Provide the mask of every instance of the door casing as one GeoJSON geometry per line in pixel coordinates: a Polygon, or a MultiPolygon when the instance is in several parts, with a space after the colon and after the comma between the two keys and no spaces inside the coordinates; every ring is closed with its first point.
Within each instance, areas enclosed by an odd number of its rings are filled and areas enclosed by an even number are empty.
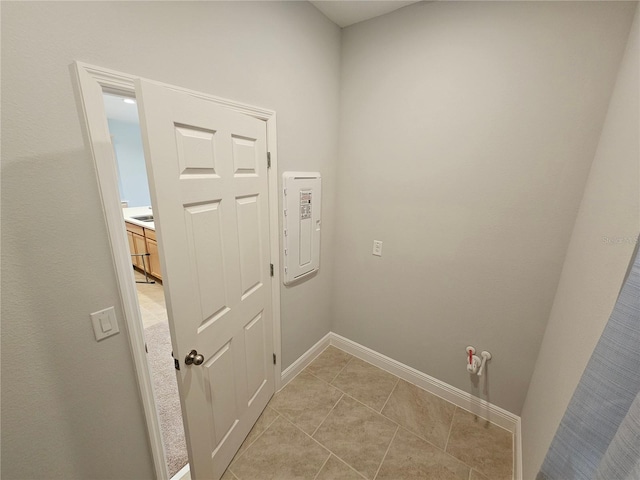
{"type": "MultiPolygon", "coordinates": [[[[91,151],[96,170],[98,185],[104,211],[108,234],[128,335],[132,357],[140,391],[157,479],[169,480],[161,436],[159,419],[154,399],[152,383],[145,347],[144,332],[140,315],[133,271],[130,262],[130,255],[120,203],[116,165],[102,97],[104,91],[131,97],[135,96],[134,82],[139,77],[76,61],[70,67],[80,117],[83,121],[85,140],[91,151]]],[[[268,171],[270,257],[275,270],[271,287],[274,346],[276,361],[274,365],[275,390],[280,389],[281,375],[280,273],[279,246],[279,224],[276,116],[274,111],[252,106],[170,85],[163,84],[167,87],[197,97],[206,99],[224,107],[265,121],[267,132],[267,149],[270,153],[271,167],[268,171]]]]}

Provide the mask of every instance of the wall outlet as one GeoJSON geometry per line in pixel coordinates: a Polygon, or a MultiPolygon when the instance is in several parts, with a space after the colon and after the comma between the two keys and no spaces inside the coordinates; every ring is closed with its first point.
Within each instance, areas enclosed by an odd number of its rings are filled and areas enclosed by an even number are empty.
{"type": "Polygon", "coordinates": [[[373,245],[373,250],[372,254],[376,256],[382,256],[382,246],[383,242],[382,241],[374,240],[373,245]]]}

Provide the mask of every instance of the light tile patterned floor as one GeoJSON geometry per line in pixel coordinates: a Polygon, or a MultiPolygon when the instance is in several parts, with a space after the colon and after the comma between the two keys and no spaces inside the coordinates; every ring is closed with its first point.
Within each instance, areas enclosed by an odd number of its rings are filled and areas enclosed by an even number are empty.
{"type": "Polygon", "coordinates": [[[330,346],[303,371],[272,399],[224,475],[222,480],[289,480],[298,479],[321,480],[412,480],[416,479],[511,480],[513,476],[511,433],[397,377],[330,346]]]}
{"type": "MultiPolygon", "coordinates": [[[[156,281],[156,283],[147,284],[145,283],[136,283],[139,304],[144,328],[147,328],[161,322],[167,323],[168,321],[163,288],[162,283],[156,281]]],[[[145,281],[144,274],[134,270],[135,281],[145,281]]],[[[156,279],[149,277],[152,282],[156,279]]]]}

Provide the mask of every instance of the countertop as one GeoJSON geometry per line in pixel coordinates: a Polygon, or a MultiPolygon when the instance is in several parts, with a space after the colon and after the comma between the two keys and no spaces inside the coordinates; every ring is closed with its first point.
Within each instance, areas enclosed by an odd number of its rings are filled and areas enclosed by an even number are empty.
{"type": "Polygon", "coordinates": [[[124,221],[155,231],[155,225],[153,221],[149,222],[146,222],[134,219],[133,217],[135,217],[152,214],[152,210],[150,206],[145,206],[141,207],[122,208],[124,221]]]}

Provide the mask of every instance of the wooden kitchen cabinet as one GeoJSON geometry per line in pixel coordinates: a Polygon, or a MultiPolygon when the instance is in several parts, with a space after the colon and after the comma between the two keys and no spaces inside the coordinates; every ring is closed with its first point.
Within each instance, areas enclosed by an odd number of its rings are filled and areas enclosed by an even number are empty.
{"type": "Polygon", "coordinates": [[[138,235],[144,236],[144,228],[134,224],[127,222],[125,222],[126,228],[127,231],[138,235]]]}
{"type": "MultiPolygon", "coordinates": [[[[143,254],[147,253],[145,237],[137,234],[133,234],[133,240],[135,252],[137,254],[143,254]]],[[[134,264],[139,268],[144,270],[146,268],[148,272],[148,258],[140,256],[134,256],[134,264]]]]}
{"type": "Polygon", "coordinates": [[[141,257],[140,257],[135,254],[146,252],[146,247],[144,243],[144,229],[136,225],[126,222],[125,222],[130,253],[131,255],[131,262],[133,266],[142,269],[143,265],[141,257]],[[140,239],[142,235],[143,242],[141,244],[140,239]]]}
{"type": "Polygon", "coordinates": [[[147,257],[149,270],[148,271],[151,275],[159,279],[162,279],[159,258],[157,242],[148,238],[146,240],[147,251],[150,255],[147,257]]]}
{"type": "MultiPolygon", "coordinates": [[[[129,248],[131,255],[135,254],[135,246],[133,238],[134,234],[131,232],[127,230],[127,236],[129,247],[129,248]]],[[[131,261],[134,266],[139,267],[138,257],[132,255],[131,260],[131,261]]]]}
{"type": "Polygon", "coordinates": [[[131,257],[132,265],[160,280],[162,279],[159,258],[156,236],[154,230],[144,228],[125,221],[130,252],[133,256],[131,257]],[[137,254],[149,253],[150,255],[143,257],[137,254]]]}

